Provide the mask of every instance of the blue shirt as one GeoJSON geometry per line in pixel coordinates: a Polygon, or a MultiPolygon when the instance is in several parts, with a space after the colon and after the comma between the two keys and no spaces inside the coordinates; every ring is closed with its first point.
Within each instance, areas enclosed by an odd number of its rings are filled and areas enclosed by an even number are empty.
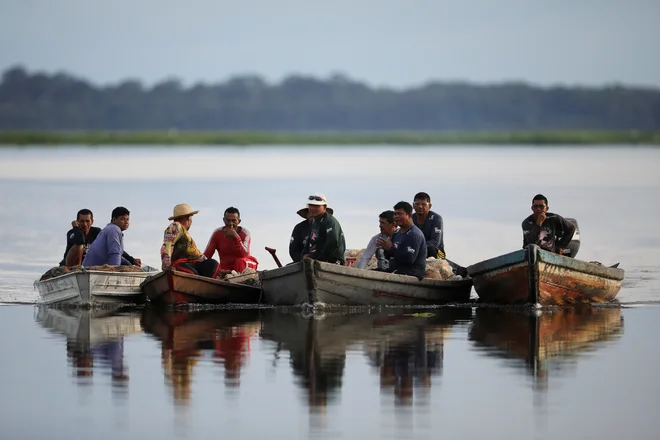
{"type": "Polygon", "coordinates": [[[131,264],[127,259],[123,257],[123,234],[120,228],[113,223],[109,223],[98,235],[88,250],[82,264],[84,266],[97,266],[107,264],[112,266],[127,265],[131,264]]]}
{"type": "Polygon", "coordinates": [[[413,224],[408,231],[404,232],[398,231],[393,234],[392,239],[392,247],[385,251],[385,255],[391,259],[389,271],[399,274],[414,276],[420,280],[424,278],[426,267],[426,240],[421,230],[413,224]]]}

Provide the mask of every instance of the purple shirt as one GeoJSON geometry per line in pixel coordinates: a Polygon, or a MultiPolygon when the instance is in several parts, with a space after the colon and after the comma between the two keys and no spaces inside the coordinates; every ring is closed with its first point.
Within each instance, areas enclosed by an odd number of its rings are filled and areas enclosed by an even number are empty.
{"type": "Polygon", "coordinates": [[[120,228],[113,223],[109,223],[98,235],[89,248],[82,263],[83,266],[95,266],[107,264],[112,266],[127,265],[131,264],[127,259],[123,257],[123,234],[120,228]]]}

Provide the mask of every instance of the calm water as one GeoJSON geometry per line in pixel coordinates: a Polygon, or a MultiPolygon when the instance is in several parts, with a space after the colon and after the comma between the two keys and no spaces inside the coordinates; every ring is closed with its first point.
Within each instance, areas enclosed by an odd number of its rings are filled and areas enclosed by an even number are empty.
{"type": "Polygon", "coordinates": [[[125,248],[148,265],[159,266],[158,249],[173,205],[186,202],[200,211],[190,232],[202,247],[230,204],[238,207],[253,236],[253,251],[263,269],[276,266],[263,246],[277,247],[281,261],[288,262],[288,237],[308,193],[324,192],[343,227],[349,248],[363,248],[377,229],[378,213],[422,190],[431,193],[433,209],[444,216],[446,248],[450,259],[465,265],[520,248],[520,223],[530,212],[531,197],[539,191],[548,197],[551,211],[579,220],[581,233],[580,259],[620,264],[627,274],[618,298],[623,307],[590,309],[580,312],[544,311],[539,316],[488,308],[388,309],[353,315],[304,316],[272,310],[193,312],[186,314],[155,314],[148,310],[82,313],[20,305],[0,307],[0,350],[6,360],[0,367],[0,438],[218,438],[305,437],[360,438],[599,438],[658,438],[660,393],[656,336],[660,327],[660,231],[657,227],[660,151],[652,149],[488,148],[286,149],[217,150],[194,147],[174,149],[4,149],[0,151],[0,221],[0,303],[35,302],[32,282],[61,259],[67,230],[78,209],[86,206],[95,212],[95,225],[104,227],[114,206],[122,205],[131,210],[131,225],[125,234],[125,248]]]}

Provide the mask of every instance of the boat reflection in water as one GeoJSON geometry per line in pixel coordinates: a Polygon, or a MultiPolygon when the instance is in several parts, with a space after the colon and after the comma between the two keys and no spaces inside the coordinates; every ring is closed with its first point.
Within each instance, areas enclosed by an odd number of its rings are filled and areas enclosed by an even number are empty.
{"type": "Polygon", "coordinates": [[[193,368],[205,352],[210,352],[215,363],[224,366],[224,382],[227,387],[240,387],[240,372],[249,356],[250,339],[257,334],[259,326],[259,310],[210,310],[204,311],[158,310],[146,308],[143,315],[142,324],[145,332],[154,336],[161,341],[161,354],[164,377],[172,390],[176,405],[190,405],[193,368]]]}
{"type": "Polygon", "coordinates": [[[479,347],[484,349],[487,355],[522,360],[524,367],[533,376],[534,389],[546,390],[548,386],[548,376],[552,374],[558,375],[575,366],[579,354],[595,349],[619,338],[623,332],[623,318],[618,307],[587,307],[578,308],[562,308],[548,311],[527,313],[489,308],[478,308],[472,325],[469,331],[469,339],[479,347]]]}
{"type": "Polygon", "coordinates": [[[381,390],[391,393],[393,388],[401,403],[410,403],[414,387],[430,387],[432,375],[441,374],[443,359],[443,339],[452,325],[461,319],[469,320],[472,312],[470,308],[438,308],[430,310],[388,308],[381,312],[354,314],[327,314],[306,319],[298,314],[269,311],[262,316],[261,338],[277,342],[276,362],[282,350],[288,350],[292,369],[301,387],[305,390],[307,402],[312,413],[324,413],[329,403],[336,399],[340,393],[343,381],[347,351],[364,351],[372,365],[381,371],[381,390]]]}
{"type": "Polygon", "coordinates": [[[92,383],[95,369],[111,375],[113,387],[127,388],[129,378],[127,368],[124,363],[124,336],[142,333],[140,322],[140,311],[132,311],[66,308],[55,308],[41,305],[37,309],[35,320],[45,328],[52,332],[66,337],[67,356],[79,385],[87,385],[92,383]]]}

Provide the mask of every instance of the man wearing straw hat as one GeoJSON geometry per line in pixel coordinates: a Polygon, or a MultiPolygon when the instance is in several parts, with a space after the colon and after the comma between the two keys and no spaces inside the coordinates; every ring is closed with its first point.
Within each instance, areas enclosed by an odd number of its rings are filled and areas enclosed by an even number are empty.
{"type": "Polygon", "coordinates": [[[164,233],[164,240],[161,249],[162,270],[174,269],[180,271],[207,277],[214,278],[219,274],[219,265],[217,261],[212,259],[207,259],[197,247],[194,241],[188,232],[192,224],[192,217],[199,212],[199,210],[193,211],[188,204],[177,204],[173,210],[173,215],[167,219],[173,221],[166,229],[164,233]]]}
{"type": "Polygon", "coordinates": [[[340,224],[327,208],[327,200],[325,196],[319,192],[308,197],[307,202],[307,206],[309,213],[313,218],[310,228],[310,232],[309,237],[303,249],[302,256],[321,261],[344,265],[345,261],[345,250],[346,248],[344,235],[340,224]]]}
{"type": "MultiPolygon", "coordinates": [[[[298,215],[305,219],[305,220],[297,224],[294,228],[291,235],[289,247],[289,254],[293,262],[299,262],[302,258],[302,252],[308,239],[311,225],[313,218],[310,214],[310,210],[306,207],[297,211],[298,215]]],[[[333,215],[333,208],[326,207],[326,211],[333,215]]]]}

